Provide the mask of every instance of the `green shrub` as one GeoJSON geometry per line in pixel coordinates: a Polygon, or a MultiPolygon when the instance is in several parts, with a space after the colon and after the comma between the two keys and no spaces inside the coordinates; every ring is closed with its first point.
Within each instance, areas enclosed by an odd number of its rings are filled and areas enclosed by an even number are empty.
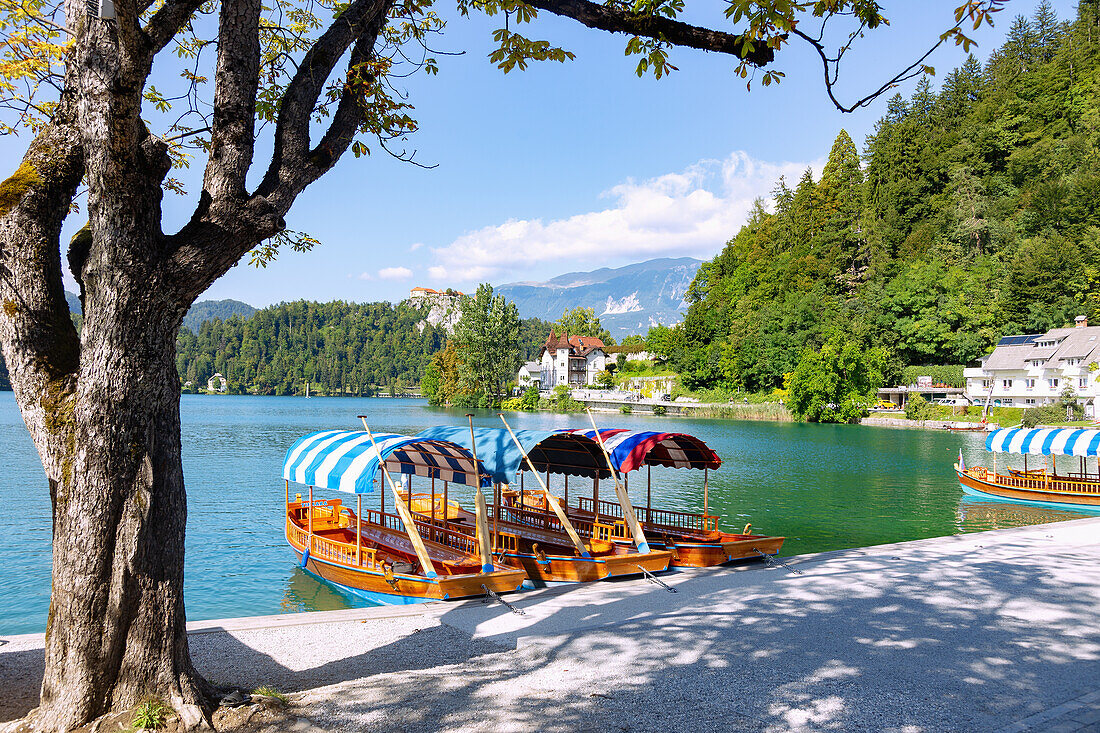
{"type": "Polygon", "coordinates": [[[1021,427],[1030,428],[1043,424],[1057,424],[1080,419],[1083,414],[1083,407],[1079,413],[1071,407],[1071,420],[1067,420],[1067,409],[1060,404],[1054,404],[1025,409],[1020,419],[1021,427]]]}
{"type": "Polygon", "coordinates": [[[653,414],[656,416],[665,416],[667,413],[667,408],[663,405],[656,405],[653,409],[653,414]]]}
{"type": "Polygon", "coordinates": [[[500,406],[502,410],[511,411],[521,411],[526,409],[522,398],[511,398],[509,399],[503,400],[500,406]]]}
{"type": "Polygon", "coordinates": [[[620,406],[620,413],[626,415],[632,414],[632,406],[628,404],[624,404],[620,406]]]}
{"type": "Polygon", "coordinates": [[[907,419],[914,420],[925,420],[930,418],[933,412],[932,407],[921,395],[915,394],[909,398],[904,409],[905,414],[907,419]]]}
{"type": "Polygon", "coordinates": [[[585,405],[573,399],[571,395],[571,389],[566,385],[558,385],[553,389],[550,401],[551,409],[561,412],[574,412],[583,410],[585,405]]]}
{"type": "Polygon", "coordinates": [[[522,397],[523,409],[526,410],[534,410],[539,407],[540,397],[539,391],[537,387],[532,385],[527,388],[522,397]]]}

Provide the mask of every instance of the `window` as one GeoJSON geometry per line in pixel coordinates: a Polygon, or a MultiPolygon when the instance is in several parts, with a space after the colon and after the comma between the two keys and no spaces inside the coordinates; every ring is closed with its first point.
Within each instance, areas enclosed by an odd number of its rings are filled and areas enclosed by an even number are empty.
{"type": "Polygon", "coordinates": [[[1013,385],[1013,379],[1002,379],[1002,387],[1005,389],[1010,389],[1013,385]]]}
{"type": "Polygon", "coordinates": [[[1025,405],[1033,405],[1036,403],[1035,399],[1031,398],[1029,398],[1024,400],[1025,405]]]}
{"type": "Polygon", "coordinates": [[[1006,398],[1002,400],[1002,404],[1005,406],[1010,406],[1014,403],[1012,398],[1006,398]]]}
{"type": "Polygon", "coordinates": [[[1059,385],[1059,378],[1051,378],[1047,380],[1051,389],[1056,389],[1059,385]]]}
{"type": "Polygon", "coordinates": [[[992,380],[987,379],[983,379],[982,382],[982,388],[985,389],[989,389],[992,383],[992,380]]]}
{"type": "Polygon", "coordinates": [[[1032,389],[1035,387],[1036,381],[1034,378],[1029,378],[1025,380],[1026,388],[1028,389],[1032,389]]]}
{"type": "Polygon", "coordinates": [[[1078,389],[1086,389],[1087,385],[1087,378],[1082,378],[1078,379],[1078,389]]]}

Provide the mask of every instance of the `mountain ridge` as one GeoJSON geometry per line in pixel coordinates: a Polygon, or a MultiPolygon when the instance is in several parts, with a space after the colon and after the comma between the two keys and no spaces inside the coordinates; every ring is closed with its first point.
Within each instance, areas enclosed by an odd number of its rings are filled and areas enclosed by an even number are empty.
{"type": "Polygon", "coordinates": [[[610,333],[617,338],[633,334],[645,334],[651,326],[659,324],[670,325],[680,322],[687,307],[684,297],[702,261],[691,257],[653,259],[616,268],[605,267],[586,272],[568,272],[543,282],[530,281],[507,283],[496,287],[495,292],[516,303],[522,318],[536,317],[550,321],[557,320],[566,311],[576,307],[592,308],[610,333]]]}

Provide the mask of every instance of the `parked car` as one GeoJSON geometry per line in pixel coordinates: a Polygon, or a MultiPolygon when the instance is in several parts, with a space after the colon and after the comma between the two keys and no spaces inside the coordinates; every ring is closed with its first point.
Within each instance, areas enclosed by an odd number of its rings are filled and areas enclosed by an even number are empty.
{"type": "Polygon", "coordinates": [[[671,395],[667,393],[660,395],[659,399],[662,401],[671,401],[671,395]]]}

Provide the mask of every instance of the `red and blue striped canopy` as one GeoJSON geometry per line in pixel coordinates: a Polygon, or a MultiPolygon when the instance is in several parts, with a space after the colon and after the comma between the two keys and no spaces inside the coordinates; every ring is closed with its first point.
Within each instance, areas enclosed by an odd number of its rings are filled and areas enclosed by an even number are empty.
{"type": "MultiPolygon", "coordinates": [[[[656,465],[676,468],[717,469],[722,465],[718,455],[700,439],[687,434],[662,432],[632,431],[625,429],[602,429],[599,434],[611,457],[613,464],[620,473],[627,473],[638,469],[645,465],[656,465]]],[[[571,430],[592,439],[596,440],[595,430],[571,430]]]]}
{"type": "Polygon", "coordinates": [[[1033,455],[1067,455],[1085,457],[1100,456],[1100,430],[1067,428],[1034,429],[1006,428],[991,432],[986,441],[986,449],[993,452],[1033,455]]]}

